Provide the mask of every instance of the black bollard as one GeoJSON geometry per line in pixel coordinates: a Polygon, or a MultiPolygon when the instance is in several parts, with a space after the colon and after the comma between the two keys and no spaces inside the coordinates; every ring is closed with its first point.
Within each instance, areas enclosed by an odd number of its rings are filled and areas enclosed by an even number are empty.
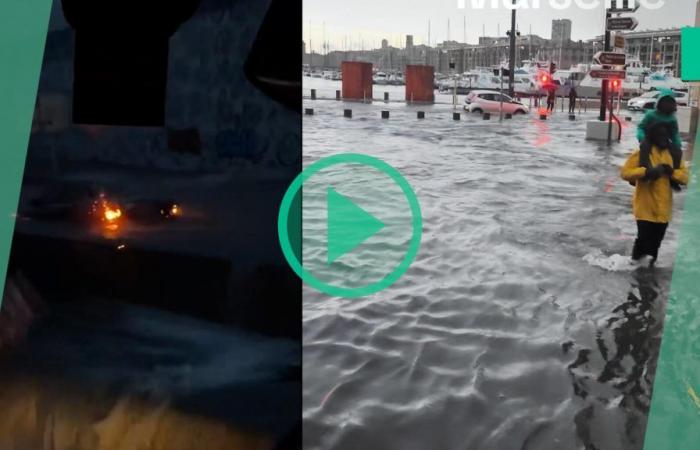
{"type": "Polygon", "coordinates": [[[350,109],[345,109],[344,112],[344,117],[348,118],[352,118],[352,110],[350,109]]]}
{"type": "Polygon", "coordinates": [[[381,114],[382,119],[389,119],[390,116],[390,112],[388,111],[382,111],[381,114]]]}
{"type": "Polygon", "coordinates": [[[316,100],[316,91],[315,89],[311,89],[311,98],[312,100],[316,100]]]}
{"type": "Polygon", "coordinates": [[[456,121],[460,120],[461,116],[461,114],[457,112],[454,112],[453,115],[453,120],[458,120],[456,121]]]}
{"type": "Polygon", "coordinates": [[[387,102],[389,101],[389,94],[388,92],[384,92],[384,101],[387,102]]]}
{"type": "Polygon", "coordinates": [[[341,100],[341,92],[340,90],[336,90],[336,100],[341,100]]]}
{"type": "Polygon", "coordinates": [[[482,116],[483,120],[490,120],[491,116],[491,114],[486,112],[482,114],[484,115],[482,116]]]}
{"type": "Polygon", "coordinates": [[[418,111],[417,114],[417,119],[424,119],[425,117],[425,112],[423,111],[418,111]]]}
{"type": "Polygon", "coordinates": [[[306,108],[305,110],[305,114],[308,115],[314,115],[314,109],[312,108],[306,108]]]}

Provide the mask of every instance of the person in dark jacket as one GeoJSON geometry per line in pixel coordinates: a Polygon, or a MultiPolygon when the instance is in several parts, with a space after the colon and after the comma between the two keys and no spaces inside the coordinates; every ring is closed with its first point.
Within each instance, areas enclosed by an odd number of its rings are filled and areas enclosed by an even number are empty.
{"type": "Polygon", "coordinates": [[[577,93],[575,87],[572,86],[569,92],[569,114],[574,114],[575,112],[577,97],[577,93]]]}
{"type": "Polygon", "coordinates": [[[548,112],[553,112],[555,108],[556,97],[555,94],[555,89],[549,89],[547,101],[547,108],[548,112]]]}

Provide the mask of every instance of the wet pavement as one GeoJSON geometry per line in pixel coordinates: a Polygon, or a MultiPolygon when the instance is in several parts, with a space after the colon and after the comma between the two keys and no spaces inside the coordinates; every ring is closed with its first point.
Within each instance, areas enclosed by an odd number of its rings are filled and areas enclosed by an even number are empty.
{"type": "MultiPolygon", "coordinates": [[[[314,116],[304,116],[303,149],[305,166],[322,157],[343,152],[359,152],[381,158],[399,170],[413,186],[421,203],[424,223],[423,241],[417,260],[403,278],[384,292],[362,299],[330,298],[306,287],[304,294],[304,448],[459,449],[641,449],[674,256],[683,195],[676,195],[676,212],[655,269],[637,269],[627,264],[636,229],[631,210],[632,187],[619,178],[619,167],[635,146],[634,128],[640,115],[624,125],[622,142],[612,146],[584,140],[586,120],[595,120],[595,111],[571,121],[559,112],[542,122],[533,114],[499,122],[497,116],[488,121],[462,111],[461,121],[453,121],[450,105],[408,106],[399,102],[370,104],[306,99],[303,107],[316,109],[314,116]],[[353,119],[343,118],[343,108],[353,108],[353,119]],[[390,110],[389,120],[380,119],[380,110],[390,110]],[[418,109],[427,112],[424,120],[415,119],[418,109]]],[[[332,93],[336,84],[325,82],[332,93]]]]}

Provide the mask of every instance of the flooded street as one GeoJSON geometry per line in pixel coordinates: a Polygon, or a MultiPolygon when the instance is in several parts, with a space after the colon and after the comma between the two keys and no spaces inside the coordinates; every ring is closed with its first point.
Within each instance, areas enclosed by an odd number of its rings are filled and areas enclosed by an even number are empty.
{"type": "MultiPolygon", "coordinates": [[[[304,346],[304,446],[310,449],[559,449],[641,449],[675,251],[683,194],[675,196],[675,214],[655,269],[635,269],[626,262],[637,231],[631,209],[632,187],[619,178],[619,167],[636,145],[634,129],[641,115],[624,124],[622,143],[611,146],[584,140],[586,121],[596,118],[595,110],[570,122],[559,110],[547,121],[539,121],[535,113],[499,123],[497,115],[489,121],[462,111],[461,121],[453,121],[451,105],[409,106],[399,102],[367,104],[305,99],[304,108],[315,108],[314,116],[304,116],[303,141],[304,166],[333,153],[363,153],[385,160],[405,176],[420,199],[424,228],[420,253],[411,268],[395,285],[373,296],[357,299],[331,298],[305,287],[303,316],[304,346]],[[343,108],[353,108],[353,119],[343,118],[343,108]],[[390,110],[390,120],[380,120],[380,110],[390,110]],[[427,112],[424,120],[415,119],[418,109],[427,112]]],[[[319,97],[334,97],[338,82],[305,78],[305,96],[310,86],[319,88],[319,97]]],[[[392,87],[391,100],[402,100],[402,87],[392,87]]],[[[385,87],[375,86],[375,98],[382,98],[385,87]]]]}

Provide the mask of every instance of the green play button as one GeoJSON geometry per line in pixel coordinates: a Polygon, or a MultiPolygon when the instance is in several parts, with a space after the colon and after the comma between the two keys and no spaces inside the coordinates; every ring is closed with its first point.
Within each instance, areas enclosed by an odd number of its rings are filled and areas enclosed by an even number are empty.
{"type": "Polygon", "coordinates": [[[377,292],[393,284],[406,272],[418,253],[422,230],[422,221],[417,197],[404,177],[394,168],[381,160],[362,154],[340,154],[318,160],[296,177],[283,198],[278,219],[278,233],[282,250],[290,266],[307,284],[329,295],[347,297],[359,297],[377,292]]]}
{"type": "Polygon", "coordinates": [[[327,193],[327,263],[330,264],[345,254],[353,250],[365,241],[385,227],[384,223],[346,197],[340,194],[333,188],[329,187],[327,193]]]}

